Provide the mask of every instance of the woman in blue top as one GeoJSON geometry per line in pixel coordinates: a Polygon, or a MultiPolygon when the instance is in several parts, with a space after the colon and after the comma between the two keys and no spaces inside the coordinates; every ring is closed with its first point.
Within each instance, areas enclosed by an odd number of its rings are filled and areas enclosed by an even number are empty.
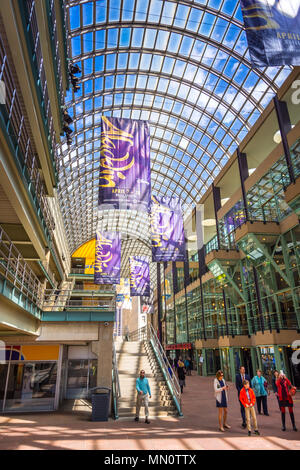
{"type": "Polygon", "coordinates": [[[256,397],[257,403],[258,414],[261,415],[261,405],[263,405],[263,412],[265,416],[269,416],[267,404],[267,398],[268,394],[267,389],[267,385],[268,385],[266,380],[262,375],[262,374],[261,370],[257,370],[257,375],[253,378],[251,382],[252,388],[254,391],[256,397]]]}

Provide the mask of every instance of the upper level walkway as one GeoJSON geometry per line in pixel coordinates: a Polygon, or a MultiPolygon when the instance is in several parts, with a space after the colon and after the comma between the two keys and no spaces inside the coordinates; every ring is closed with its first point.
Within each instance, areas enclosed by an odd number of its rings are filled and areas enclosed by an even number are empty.
{"type": "MultiPolygon", "coordinates": [[[[134,416],[123,420],[103,422],[91,422],[88,413],[64,413],[13,415],[0,417],[0,449],[34,450],[125,450],[129,452],[133,450],[223,450],[300,450],[300,431],[292,432],[289,417],[286,417],[287,427],[287,432],[281,432],[281,419],[276,398],[272,392],[269,398],[269,417],[258,416],[258,420],[261,436],[248,437],[247,432],[241,428],[241,419],[235,386],[230,383],[229,400],[229,418],[228,423],[233,427],[224,433],[218,431],[217,413],[213,389],[213,377],[194,376],[186,378],[186,387],[183,394],[183,408],[184,418],[169,417],[165,418],[150,418],[152,424],[146,425],[142,418],[139,423],[133,421],[134,416]]],[[[297,425],[300,430],[300,397],[296,395],[294,408],[297,425]]]]}

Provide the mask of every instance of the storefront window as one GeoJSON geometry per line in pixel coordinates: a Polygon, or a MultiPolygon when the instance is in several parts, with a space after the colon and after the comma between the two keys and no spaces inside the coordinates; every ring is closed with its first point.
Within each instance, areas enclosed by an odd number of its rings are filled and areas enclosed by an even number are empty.
{"type": "Polygon", "coordinates": [[[206,352],[207,371],[207,375],[215,375],[217,371],[221,369],[220,357],[220,353],[219,349],[211,350],[213,349],[207,349],[206,352]]]}
{"type": "Polygon", "coordinates": [[[96,360],[90,360],[89,375],[89,389],[93,388],[97,386],[97,362],[99,362],[95,359],[96,360]]]}
{"type": "Polygon", "coordinates": [[[0,364],[0,411],[2,411],[3,407],[5,390],[7,377],[8,365],[6,364],[0,364]]]}
{"type": "Polygon", "coordinates": [[[89,389],[93,388],[97,386],[97,359],[73,359],[68,361],[68,366],[67,387],[66,398],[69,399],[83,398],[87,398],[89,389]]]}

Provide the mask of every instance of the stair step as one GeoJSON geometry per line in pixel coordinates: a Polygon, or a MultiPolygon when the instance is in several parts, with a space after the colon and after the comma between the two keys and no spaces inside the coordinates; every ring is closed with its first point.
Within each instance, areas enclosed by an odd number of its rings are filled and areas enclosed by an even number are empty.
{"type": "MultiPolygon", "coordinates": [[[[149,402],[149,406],[154,407],[173,407],[174,405],[172,401],[173,400],[165,401],[162,400],[162,401],[157,400],[153,401],[152,398],[149,402]]],[[[125,407],[125,405],[129,405],[129,407],[135,407],[135,402],[136,401],[125,398],[127,399],[120,399],[119,402],[119,406],[122,405],[122,407],[125,407]]]]}
{"type": "MultiPolygon", "coordinates": [[[[150,421],[154,418],[159,418],[173,416],[178,416],[178,414],[177,410],[175,411],[156,411],[155,413],[151,413],[149,417],[150,421]]],[[[128,418],[128,420],[134,420],[135,414],[135,413],[119,411],[119,418],[128,418]]],[[[140,423],[144,423],[145,418],[143,413],[140,413],[140,423]]]]}
{"type": "Polygon", "coordinates": [[[149,344],[140,342],[121,342],[115,343],[121,393],[121,397],[119,400],[119,417],[131,417],[135,415],[136,405],[136,379],[138,378],[140,370],[143,369],[151,387],[152,397],[149,401],[149,406],[151,411],[151,415],[161,416],[178,415],[163,374],[151,347],[149,344]]]}
{"type": "MultiPolygon", "coordinates": [[[[176,410],[176,407],[174,405],[172,406],[151,405],[151,403],[149,403],[149,409],[151,409],[151,412],[160,411],[172,411],[176,410]]],[[[136,411],[136,407],[135,405],[133,406],[125,406],[119,407],[119,413],[123,412],[124,413],[135,413],[136,411]]]]}

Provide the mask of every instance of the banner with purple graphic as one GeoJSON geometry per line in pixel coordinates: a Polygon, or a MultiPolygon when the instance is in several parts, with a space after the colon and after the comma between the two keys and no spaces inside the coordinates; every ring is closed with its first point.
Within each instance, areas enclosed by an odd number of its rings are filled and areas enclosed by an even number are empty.
{"type": "Polygon", "coordinates": [[[241,5],[249,49],[251,60],[253,67],[292,65],[296,66],[300,64],[300,0],[241,0],[241,5]]]}
{"type": "Polygon", "coordinates": [[[150,277],[149,260],[145,257],[141,257],[135,256],[130,258],[130,296],[143,296],[150,297],[150,277]]]}
{"type": "Polygon", "coordinates": [[[121,239],[119,233],[105,232],[96,232],[96,247],[94,283],[97,284],[120,284],[121,253],[121,239]]]}
{"type": "Polygon", "coordinates": [[[156,262],[175,261],[184,261],[186,257],[185,237],[184,230],[182,213],[180,200],[175,197],[160,197],[152,196],[151,201],[151,227],[152,249],[152,261],[156,262]]]}
{"type": "Polygon", "coordinates": [[[99,195],[99,210],[107,208],[139,210],[149,212],[150,208],[150,135],[148,123],[145,121],[134,120],[102,116],[101,129],[100,166],[99,195]]]}

